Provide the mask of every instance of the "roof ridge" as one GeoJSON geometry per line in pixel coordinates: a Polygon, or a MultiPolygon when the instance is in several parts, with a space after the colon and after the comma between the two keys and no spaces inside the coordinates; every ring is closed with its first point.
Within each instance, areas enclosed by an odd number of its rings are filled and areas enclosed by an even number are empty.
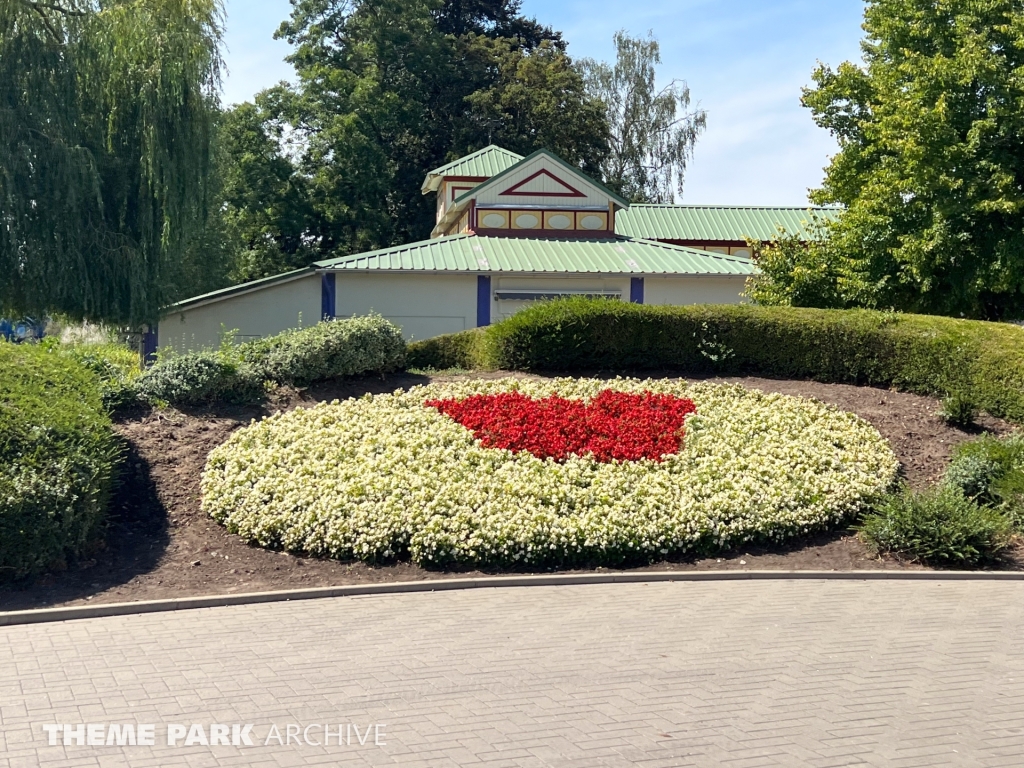
{"type": "Polygon", "coordinates": [[[719,252],[707,251],[695,247],[678,245],[648,238],[644,238],[625,236],[620,236],[621,239],[647,244],[670,250],[681,250],[721,260],[732,261],[736,261],[751,264],[755,263],[753,259],[732,254],[724,254],[719,252]]]}
{"type": "Polygon", "coordinates": [[[439,166],[428,172],[428,175],[434,175],[441,171],[452,166],[456,165],[482,154],[492,151],[496,151],[523,159],[522,155],[495,144],[490,144],[482,148],[469,153],[439,166]]]}
{"type": "Polygon", "coordinates": [[[839,210],[839,207],[812,205],[755,205],[733,204],[724,205],[712,204],[691,204],[687,203],[681,204],[655,203],[631,203],[629,208],[688,208],[692,209],[701,208],[717,209],[772,210],[839,210]]]}
{"type": "Polygon", "coordinates": [[[435,238],[430,238],[403,244],[332,258],[312,263],[314,268],[323,268],[348,261],[379,256],[396,251],[401,251],[429,247],[459,239],[477,237],[476,233],[459,233],[435,238]]]}

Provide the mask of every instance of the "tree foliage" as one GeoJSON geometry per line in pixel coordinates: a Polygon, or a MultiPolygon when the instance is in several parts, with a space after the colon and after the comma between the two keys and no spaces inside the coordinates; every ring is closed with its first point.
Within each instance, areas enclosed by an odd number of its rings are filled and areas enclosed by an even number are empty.
{"type": "Polygon", "coordinates": [[[210,156],[210,139],[219,74],[220,8],[218,0],[4,0],[0,5],[0,275],[0,310],[39,313],[53,310],[74,316],[128,324],[151,320],[166,297],[186,291],[198,252],[189,246],[203,231],[210,156]]]}
{"type": "Polygon", "coordinates": [[[706,127],[706,112],[698,108],[691,110],[691,96],[686,81],[673,80],[660,90],[656,87],[656,68],[661,62],[659,43],[651,35],[646,39],[633,38],[621,30],[614,35],[617,61],[612,65],[590,59],[582,61],[589,93],[604,103],[610,130],[610,153],[601,165],[602,174],[607,184],[635,202],[669,203],[683,192],[684,174],[697,140],[706,127]]]}
{"type": "Polygon", "coordinates": [[[863,65],[846,62],[835,69],[821,65],[814,74],[815,86],[803,93],[817,123],[831,131],[841,146],[828,168],[823,186],[811,196],[818,203],[840,203],[848,208],[842,219],[828,228],[828,242],[811,250],[823,271],[846,276],[844,282],[834,279],[834,302],[839,305],[855,304],[994,319],[1024,314],[1024,34],[1024,5],[1018,0],[869,0],[864,18],[863,65]]]}
{"type": "Polygon", "coordinates": [[[607,149],[607,127],[601,105],[586,93],[581,74],[566,53],[559,34],[520,14],[518,0],[298,0],[278,34],[295,46],[289,61],[296,67],[298,82],[266,91],[228,117],[227,207],[238,235],[235,276],[248,279],[280,271],[310,260],[424,239],[434,225],[434,201],[420,193],[426,171],[494,142],[523,155],[545,146],[590,172],[598,173],[607,149]]]}

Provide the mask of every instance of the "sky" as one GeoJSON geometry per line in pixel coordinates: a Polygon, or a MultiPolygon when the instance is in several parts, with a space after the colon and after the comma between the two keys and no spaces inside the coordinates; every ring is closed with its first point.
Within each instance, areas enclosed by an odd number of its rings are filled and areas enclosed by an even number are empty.
{"type": "MultiPolygon", "coordinates": [[[[661,45],[662,63],[658,71],[659,86],[673,79],[686,80],[695,103],[708,112],[708,128],[698,141],[680,202],[695,204],[762,205],[805,205],[808,189],[819,186],[836,144],[828,133],[814,125],[809,111],[800,106],[801,88],[809,85],[817,61],[836,66],[842,61],[859,59],[863,0],[559,0],[523,0],[523,12],[564,33],[572,57],[614,60],[613,33],[620,29],[639,37],[651,30],[661,45]]],[[[294,75],[283,59],[291,51],[286,42],[273,40],[273,33],[290,12],[289,0],[227,0],[225,103],[248,101],[257,92],[294,75]]]]}

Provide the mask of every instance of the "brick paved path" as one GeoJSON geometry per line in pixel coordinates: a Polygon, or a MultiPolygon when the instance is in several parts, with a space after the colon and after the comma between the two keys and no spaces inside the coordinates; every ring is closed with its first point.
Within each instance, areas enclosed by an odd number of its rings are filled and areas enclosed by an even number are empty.
{"type": "Polygon", "coordinates": [[[1024,585],[1009,583],[781,581],[519,588],[331,599],[0,628],[0,766],[365,766],[533,766],[679,768],[683,766],[1023,766],[1024,751],[1024,585]],[[43,724],[156,724],[156,746],[49,746],[43,724]],[[166,746],[166,724],[253,724],[254,746],[166,746]],[[367,743],[324,746],[264,744],[273,724],[285,738],[288,724],[356,724],[367,743]],[[369,724],[384,724],[380,746],[365,734],[369,724]]]}

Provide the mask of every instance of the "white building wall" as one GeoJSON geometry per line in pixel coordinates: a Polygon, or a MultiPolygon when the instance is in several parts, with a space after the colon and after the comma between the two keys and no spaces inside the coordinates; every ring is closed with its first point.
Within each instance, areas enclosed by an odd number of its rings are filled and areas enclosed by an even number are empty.
{"type": "Polygon", "coordinates": [[[741,294],[745,289],[746,278],[742,276],[688,277],[649,277],[645,278],[644,293],[644,304],[657,305],[728,304],[738,304],[744,302],[741,294]]]}
{"type": "Polygon", "coordinates": [[[512,299],[497,299],[496,294],[505,291],[526,291],[549,292],[592,293],[599,294],[618,292],[621,300],[628,301],[630,296],[630,277],[615,277],[587,276],[571,277],[545,276],[539,277],[494,275],[491,284],[492,293],[491,320],[496,322],[537,303],[533,301],[520,301],[512,299]]]}
{"type": "Polygon", "coordinates": [[[383,273],[372,274],[338,272],[336,276],[336,293],[335,314],[339,318],[376,312],[400,326],[407,340],[420,340],[476,327],[477,309],[477,275],[455,274],[450,275],[383,273]]]}
{"type": "Polygon", "coordinates": [[[223,330],[237,330],[235,340],[246,341],[272,335],[288,329],[313,325],[321,320],[321,276],[313,274],[287,282],[267,286],[245,293],[172,313],[162,317],[158,325],[158,343],[161,348],[170,347],[180,352],[216,347],[220,342],[223,330]]]}

